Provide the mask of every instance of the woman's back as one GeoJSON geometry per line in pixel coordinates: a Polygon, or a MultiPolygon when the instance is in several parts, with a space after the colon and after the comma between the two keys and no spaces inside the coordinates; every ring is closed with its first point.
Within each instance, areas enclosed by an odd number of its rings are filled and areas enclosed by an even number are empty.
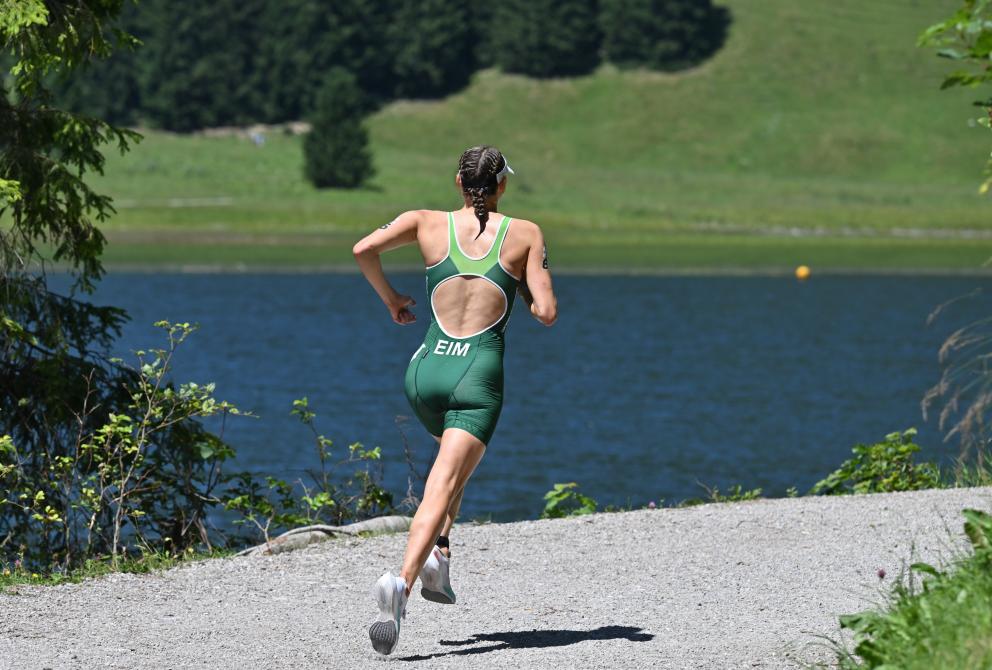
{"type": "Polygon", "coordinates": [[[429,297],[434,317],[446,335],[458,338],[470,337],[504,322],[513,300],[513,295],[524,271],[529,249],[528,239],[535,225],[528,221],[516,220],[493,213],[484,231],[479,232],[479,222],[471,211],[449,212],[421,211],[422,218],[418,229],[418,242],[427,268],[429,297]]]}

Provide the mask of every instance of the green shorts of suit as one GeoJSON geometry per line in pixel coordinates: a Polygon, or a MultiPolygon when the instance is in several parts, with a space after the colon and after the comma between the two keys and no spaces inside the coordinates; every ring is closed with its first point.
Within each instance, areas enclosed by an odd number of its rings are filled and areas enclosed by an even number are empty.
{"type": "Polygon", "coordinates": [[[424,342],[411,359],[405,375],[405,392],[414,413],[431,434],[440,437],[446,428],[459,428],[468,432],[487,445],[492,437],[501,411],[503,399],[503,363],[504,341],[501,336],[488,331],[470,338],[458,339],[445,336],[436,323],[431,323],[424,342]]]}

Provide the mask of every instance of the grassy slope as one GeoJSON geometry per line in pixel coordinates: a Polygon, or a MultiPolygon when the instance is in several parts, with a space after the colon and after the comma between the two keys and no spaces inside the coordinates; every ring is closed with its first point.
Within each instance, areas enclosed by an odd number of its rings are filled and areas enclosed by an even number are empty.
{"type": "Polygon", "coordinates": [[[367,190],[317,192],[302,181],[299,139],[272,135],[263,149],[234,138],[179,137],[154,133],[127,158],[110,160],[104,187],[121,202],[120,214],[110,226],[110,260],[321,264],[346,260],[349,243],[360,233],[411,207],[451,208],[458,202],[451,186],[456,156],[466,146],[486,141],[502,147],[517,170],[504,208],[544,224],[557,265],[726,266],[789,266],[799,262],[838,267],[973,267],[992,254],[992,240],[919,241],[888,236],[895,229],[978,229],[988,222],[992,205],[974,192],[990,139],[986,130],[968,127],[970,92],[937,90],[948,64],[913,46],[917,32],[955,7],[957,2],[824,0],[796,3],[790,0],[726,1],[735,17],[729,41],[717,57],[697,70],[673,75],[604,69],[580,79],[541,82],[490,72],[479,73],[470,89],[441,102],[395,103],[370,121],[378,175],[367,190]],[[193,207],[169,199],[221,197],[226,204],[193,207]],[[853,230],[876,237],[869,241],[842,236],[853,230]],[[793,237],[781,231],[795,228],[819,237],[793,237]],[[232,243],[230,231],[245,235],[232,243]]]}

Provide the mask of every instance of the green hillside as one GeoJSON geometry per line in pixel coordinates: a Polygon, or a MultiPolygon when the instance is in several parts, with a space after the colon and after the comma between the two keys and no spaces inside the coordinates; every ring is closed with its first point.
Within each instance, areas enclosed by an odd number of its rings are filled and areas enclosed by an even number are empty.
{"type": "Polygon", "coordinates": [[[698,69],[676,74],[602,69],[590,77],[542,82],[485,70],[466,91],[440,102],[394,103],[369,120],[378,174],[368,189],[318,192],[303,181],[300,138],[271,134],[262,148],[240,137],[185,137],[152,132],[127,158],[111,158],[101,187],[119,200],[119,214],[109,225],[108,261],[328,265],[346,260],[351,240],[409,207],[452,208],[459,203],[452,184],[459,151],[475,143],[497,144],[516,169],[503,209],[544,225],[558,265],[665,267],[787,266],[812,259],[822,267],[973,267],[992,254],[992,239],[976,239],[968,232],[987,228],[992,202],[977,195],[979,176],[992,140],[986,129],[970,126],[972,91],[938,91],[947,64],[914,44],[921,29],[953,11],[957,1],[857,0],[727,0],[733,19],[728,42],[716,57],[698,69]]]}

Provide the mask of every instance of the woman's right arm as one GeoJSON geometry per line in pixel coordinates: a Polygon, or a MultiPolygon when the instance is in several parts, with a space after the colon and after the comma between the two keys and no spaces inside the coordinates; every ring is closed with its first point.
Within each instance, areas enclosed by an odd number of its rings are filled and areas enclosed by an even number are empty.
{"type": "Polygon", "coordinates": [[[408,244],[416,242],[420,213],[415,210],[400,215],[391,222],[372,232],[353,246],[353,254],[363,274],[386,306],[395,322],[402,325],[412,323],[417,319],[409,307],[416,305],[412,297],[398,293],[392,286],[384,274],[380,259],[381,253],[408,244]]]}
{"type": "Polygon", "coordinates": [[[525,299],[528,303],[532,314],[537,320],[547,326],[553,325],[557,319],[558,314],[556,297],[553,291],[551,275],[548,267],[546,247],[542,232],[538,226],[534,225],[534,232],[529,249],[523,278],[526,289],[525,299]]]}

